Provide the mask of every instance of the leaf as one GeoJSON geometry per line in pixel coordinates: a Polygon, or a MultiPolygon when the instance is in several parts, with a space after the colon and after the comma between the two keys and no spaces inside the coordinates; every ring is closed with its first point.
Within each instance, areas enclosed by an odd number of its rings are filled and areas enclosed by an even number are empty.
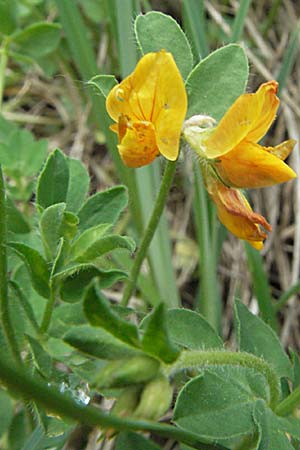
{"type": "Polygon", "coordinates": [[[70,251],[70,259],[76,259],[76,257],[81,255],[93,244],[101,238],[106,235],[111,228],[111,224],[100,224],[86,230],[80,234],[77,238],[72,244],[70,251]]]}
{"type": "Polygon", "coordinates": [[[27,335],[27,339],[30,345],[32,352],[35,364],[37,368],[42,374],[48,380],[51,376],[53,364],[53,361],[51,357],[35,338],[29,335],[27,335]]]}
{"type": "Polygon", "coordinates": [[[4,390],[0,389],[0,418],[1,416],[0,425],[0,437],[5,433],[10,425],[10,424],[13,417],[13,405],[12,401],[9,396],[4,390]]]}
{"type": "Polygon", "coordinates": [[[127,278],[127,273],[123,271],[119,270],[102,270],[93,265],[84,265],[77,271],[72,276],[68,277],[62,282],[62,286],[60,292],[62,300],[71,303],[80,301],[82,299],[85,289],[96,276],[98,284],[101,288],[107,288],[111,286],[116,282],[125,278],[127,278]]]}
{"type": "Polygon", "coordinates": [[[84,165],[78,160],[70,158],[68,158],[67,162],[69,166],[69,182],[67,195],[66,202],[67,206],[67,210],[72,212],[77,213],[84,201],[87,195],[89,188],[90,180],[88,172],[84,165]]]}
{"type": "Polygon", "coordinates": [[[181,308],[175,308],[167,311],[167,323],[170,337],[173,342],[188,349],[198,350],[218,348],[223,348],[223,342],[208,322],[197,312],[181,308]]]}
{"type": "Polygon", "coordinates": [[[6,203],[7,223],[8,231],[11,232],[19,234],[25,234],[31,232],[30,227],[24,216],[21,212],[17,207],[12,199],[9,195],[7,195],[6,199],[6,203]]]}
{"type": "Polygon", "coordinates": [[[9,450],[17,450],[21,449],[26,438],[27,434],[27,427],[25,411],[20,409],[14,416],[10,424],[8,436],[9,450]]]}
{"type": "Polygon", "coordinates": [[[128,201],[127,189],[123,186],[117,186],[95,194],[86,201],[80,210],[78,214],[80,220],[79,229],[82,231],[102,223],[107,223],[114,224],[122,211],[127,205],[128,201]]]}
{"type": "Polygon", "coordinates": [[[165,304],[161,303],[156,307],[155,307],[151,313],[144,319],[145,321],[142,325],[142,329],[145,331],[142,339],[142,346],[143,350],[167,363],[171,363],[177,359],[180,353],[180,351],[176,345],[175,346],[170,338],[167,326],[167,316],[165,304]]]}
{"type": "Polygon", "coordinates": [[[195,433],[203,438],[216,440],[217,439],[226,439],[246,435],[254,432],[255,428],[252,416],[253,408],[258,397],[268,401],[269,394],[267,387],[265,378],[260,374],[252,369],[228,366],[208,368],[200,375],[194,378],[183,387],[177,398],[174,411],[174,420],[178,426],[187,430],[195,433]]]}
{"type": "Polygon", "coordinates": [[[188,41],[184,33],[176,21],[170,16],[157,11],[153,11],[146,14],[137,16],[134,27],[137,42],[143,54],[150,52],[156,52],[163,49],[172,53],[176,63],[184,79],[188,76],[193,66],[193,58],[191,49],[188,41]]]}
{"type": "Polygon", "coordinates": [[[137,351],[132,347],[122,342],[101,328],[95,328],[88,325],[74,326],[64,335],[64,341],[82,352],[100,359],[116,360],[137,355],[137,351]]]}
{"type": "Polygon", "coordinates": [[[50,260],[52,260],[57,251],[57,248],[61,234],[60,230],[63,222],[66,205],[65,203],[59,203],[50,206],[44,210],[40,220],[39,226],[40,228],[41,236],[44,246],[46,254],[50,260]]]}
{"type": "Polygon", "coordinates": [[[89,263],[109,252],[116,249],[123,248],[128,250],[132,253],[135,249],[135,244],[133,240],[125,236],[113,235],[108,235],[95,241],[84,251],[80,254],[75,255],[72,248],[69,257],[70,261],[75,261],[81,263],[89,263]]]}
{"type": "Polygon", "coordinates": [[[114,86],[118,83],[116,79],[113,75],[96,75],[87,82],[87,84],[93,87],[97,93],[101,95],[106,98],[109,93],[114,86]]]}
{"type": "Polygon", "coordinates": [[[31,278],[33,286],[38,294],[48,299],[50,294],[49,289],[49,281],[50,275],[47,264],[42,255],[38,251],[33,248],[21,243],[15,242],[9,242],[7,245],[14,250],[19,257],[25,262],[26,266],[31,278]]]}
{"type": "Polygon", "coordinates": [[[187,118],[197,114],[209,115],[218,120],[222,117],[238,96],[244,92],[248,78],[248,61],[243,49],[238,45],[234,44],[230,44],[215,51],[206,58],[201,61],[192,71],[186,81],[188,96],[188,109],[187,118]]]}
{"type": "Polygon", "coordinates": [[[97,286],[96,282],[93,282],[86,292],[84,300],[84,312],[89,322],[94,326],[103,328],[115,337],[128,344],[139,347],[139,342],[138,329],[134,324],[123,319],[112,310],[109,303],[101,293],[97,286]]]}
{"type": "Polygon", "coordinates": [[[66,211],[66,203],[57,203],[45,209],[42,214],[39,225],[42,239],[46,254],[51,261],[57,254],[58,245],[61,238],[63,237],[65,241],[71,240],[76,233],[77,229],[78,218],[72,213],[66,211]]]}
{"type": "Polygon", "coordinates": [[[6,137],[0,140],[0,160],[8,172],[16,177],[28,177],[35,176],[40,169],[46,157],[47,153],[48,142],[44,139],[39,140],[35,140],[33,134],[27,130],[19,129],[18,127],[12,128],[7,127],[6,133],[7,133],[6,137]]]}
{"type": "Polygon", "coordinates": [[[146,450],[161,450],[161,448],[151,440],[147,439],[143,436],[139,434],[132,432],[123,432],[118,434],[115,446],[115,450],[135,450],[139,449],[146,450]]]}
{"type": "Polygon", "coordinates": [[[52,52],[56,49],[59,43],[61,35],[61,27],[59,24],[55,24],[47,22],[42,22],[38,23],[35,23],[15,33],[12,37],[12,41],[16,46],[19,53],[27,55],[31,57],[36,58],[41,57],[47,55],[52,52]]]}
{"type": "Polygon", "coordinates": [[[249,312],[245,305],[238,301],[235,301],[235,318],[236,324],[235,326],[239,349],[253,354],[264,359],[272,365],[279,377],[287,377],[291,379],[293,375],[292,371],[292,367],[288,357],[283,349],[277,336],[273,330],[264,322],[258,317],[249,312]]]}
{"type": "Polygon", "coordinates": [[[256,450],[293,450],[293,447],[290,443],[287,437],[278,426],[277,419],[275,415],[267,408],[263,401],[259,400],[256,403],[254,410],[253,415],[254,420],[258,428],[259,438],[257,443],[256,450]]]}
{"type": "Polygon", "coordinates": [[[47,207],[57,203],[66,202],[69,184],[69,166],[66,158],[60,150],[57,149],[50,154],[38,179],[37,190],[37,204],[43,208],[47,208],[47,207]]]}

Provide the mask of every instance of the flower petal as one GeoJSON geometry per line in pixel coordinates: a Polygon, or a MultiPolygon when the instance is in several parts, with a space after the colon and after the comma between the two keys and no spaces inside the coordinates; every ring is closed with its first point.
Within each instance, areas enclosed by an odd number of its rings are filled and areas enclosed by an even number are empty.
{"type": "Polygon", "coordinates": [[[205,152],[208,158],[215,158],[225,154],[231,150],[244,140],[256,142],[260,140],[268,130],[276,115],[279,104],[279,100],[276,96],[277,88],[278,84],[274,80],[261,85],[257,92],[253,94],[244,94],[240,96],[228,110],[215,129],[203,143],[205,152]]]}
{"type": "MultiPolygon", "coordinates": [[[[122,130],[123,136],[118,147],[120,155],[123,161],[128,167],[137,168],[151,163],[159,154],[158,148],[156,144],[154,126],[148,122],[137,122],[132,124],[127,124],[126,128],[122,130]]],[[[122,124],[123,128],[124,124],[122,124]]]]}
{"type": "Polygon", "coordinates": [[[279,158],[259,145],[245,141],[239,145],[225,155],[221,156],[215,166],[217,171],[221,178],[227,185],[240,188],[257,188],[269,186],[288,181],[296,177],[295,172],[279,158]]]}
{"type": "Polygon", "coordinates": [[[239,238],[247,241],[255,248],[259,250],[263,247],[263,241],[266,237],[266,233],[261,230],[259,225],[271,232],[271,226],[264,217],[256,213],[254,213],[245,197],[239,190],[227,187],[217,180],[211,178],[208,184],[208,191],[212,199],[216,205],[219,219],[230,232],[239,238]]]}

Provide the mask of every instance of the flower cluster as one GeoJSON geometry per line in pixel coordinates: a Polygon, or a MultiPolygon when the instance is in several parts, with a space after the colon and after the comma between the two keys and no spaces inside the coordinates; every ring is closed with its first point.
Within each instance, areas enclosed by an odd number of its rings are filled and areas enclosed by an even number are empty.
{"type": "Polygon", "coordinates": [[[219,219],[234,235],[249,242],[255,249],[261,249],[266,235],[264,230],[271,231],[271,226],[263,216],[253,212],[241,189],[246,188],[258,188],[288,181],[296,176],[295,172],[283,162],[295,145],[295,141],[288,140],[275,147],[264,147],[258,143],[266,133],[275,119],[280,101],[276,95],[278,86],[276,80],[262,84],[255,94],[242,94],[228,110],[216,127],[213,118],[205,116],[195,116],[184,122],[187,109],[187,97],[183,80],[171,54],[163,50],[159,52],[146,54],[138,63],[133,73],[112,89],[107,98],[106,104],[108,113],[115,122],[111,129],[118,134],[119,142],[118,147],[121,158],[128,167],[140,167],[150,163],[160,154],[172,162],[178,158],[179,150],[179,143],[181,135],[198,155],[205,185],[210,196],[216,205],[219,219]]]}

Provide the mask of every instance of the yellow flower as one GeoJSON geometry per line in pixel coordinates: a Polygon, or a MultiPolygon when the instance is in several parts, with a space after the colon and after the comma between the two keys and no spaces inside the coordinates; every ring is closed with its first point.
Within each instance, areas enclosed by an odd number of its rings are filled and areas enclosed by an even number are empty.
{"type": "Polygon", "coordinates": [[[206,179],[208,193],[209,193],[216,206],[219,219],[230,232],[240,239],[247,240],[252,246],[258,250],[261,250],[263,246],[263,240],[267,237],[266,233],[261,230],[260,225],[266,230],[271,232],[272,228],[263,216],[252,211],[251,207],[245,197],[239,189],[231,188],[227,187],[215,177],[210,177],[210,179],[206,179]]]}
{"type": "Polygon", "coordinates": [[[179,151],[179,143],[182,125],[187,109],[187,98],[184,83],[171,53],[162,50],[158,53],[147,53],[138,63],[133,73],[112,89],[109,94],[106,101],[106,107],[109,115],[116,123],[110,128],[118,134],[119,142],[118,149],[123,162],[130,167],[139,167],[149,164],[160,154],[169,160],[173,161],[177,159],[179,151]]]}
{"type": "Polygon", "coordinates": [[[202,142],[202,150],[207,158],[215,160],[215,168],[226,185],[242,188],[258,188],[288,181],[297,175],[281,160],[286,158],[295,145],[295,140],[288,140],[276,147],[264,147],[256,143],[266,134],[274,119],[279,105],[279,100],[276,95],[278,84],[275,80],[261,85],[255,94],[243,94],[237,99],[221,120],[217,127],[202,142]]]}
{"type": "Polygon", "coordinates": [[[245,197],[238,188],[259,188],[285,182],[296,177],[296,173],[283,162],[295,145],[295,140],[288,140],[275,147],[264,147],[257,143],[266,133],[274,120],[279,104],[279,100],[276,95],[278,84],[275,80],[261,85],[255,94],[242,94],[229,109],[216,127],[212,129],[213,121],[208,120],[207,116],[196,116],[185,123],[183,133],[186,139],[199,155],[204,179],[208,192],[215,203],[220,221],[235,235],[241,239],[247,240],[255,249],[262,249],[266,234],[261,230],[260,226],[271,232],[271,226],[261,215],[254,213],[245,197]],[[200,128],[204,123],[206,128],[200,128]]]}

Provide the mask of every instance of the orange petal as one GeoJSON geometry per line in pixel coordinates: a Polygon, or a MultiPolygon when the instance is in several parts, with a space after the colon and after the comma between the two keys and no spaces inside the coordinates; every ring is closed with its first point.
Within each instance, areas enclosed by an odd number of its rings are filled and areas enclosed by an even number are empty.
{"type": "Polygon", "coordinates": [[[247,241],[255,248],[260,250],[263,246],[263,241],[266,237],[266,234],[260,229],[260,225],[267,230],[271,231],[271,226],[264,217],[256,213],[254,213],[245,197],[239,190],[227,187],[217,180],[215,179],[210,179],[208,185],[208,191],[212,199],[216,205],[219,219],[230,232],[239,238],[247,241]]]}
{"type": "Polygon", "coordinates": [[[278,157],[274,153],[286,153],[291,150],[294,141],[288,141],[281,147],[279,145],[273,154],[273,148],[266,149],[257,144],[245,141],[232,150],[219,158],[215,166],[218,173],[223,181],[228,185],[240,188],[257,188],[269,186],[288,181],[296,177],[295,172],[278,157]]]}
{"type": "Polygon", "coordinates": [[[158,148],[156,144],[154,126],[148,122],[138,122],[127,127],[122,139],[118,147],[120,155],[123,161],[128,167],[137,168],[151,163],[159,154],[158,148]]]}
{"type": "Polygon", "coordinates": [[[274,119],[279,105],[279,100],[276,95],[278,85],[276,81],[271,81],[261,85],[255,94],[244,94],[239,97],[229,109],[211,134],[203,143],[205,152],[208,158],[215,158],[225,154],[231,150],[244,140],[256,142],[260,140],[266,133],[274,119]]]}
{"type": "Polygon", "coordinates": [[[180,135],[183,121],[185,117],[187,108],[187,98],[184,83],[171,53],[162,50],[156,53],[147,53],[138,63],[133,73],[112,89],[109,94],[106,101],[106,108],[111,118],[117,122],[121,114],[128,116],[133,122],[138,121],[144,121],[151,122],[155,125],[156,133],[156,139],[159,150],[167,159],[176,160],[178,156],[180,135]]]}

